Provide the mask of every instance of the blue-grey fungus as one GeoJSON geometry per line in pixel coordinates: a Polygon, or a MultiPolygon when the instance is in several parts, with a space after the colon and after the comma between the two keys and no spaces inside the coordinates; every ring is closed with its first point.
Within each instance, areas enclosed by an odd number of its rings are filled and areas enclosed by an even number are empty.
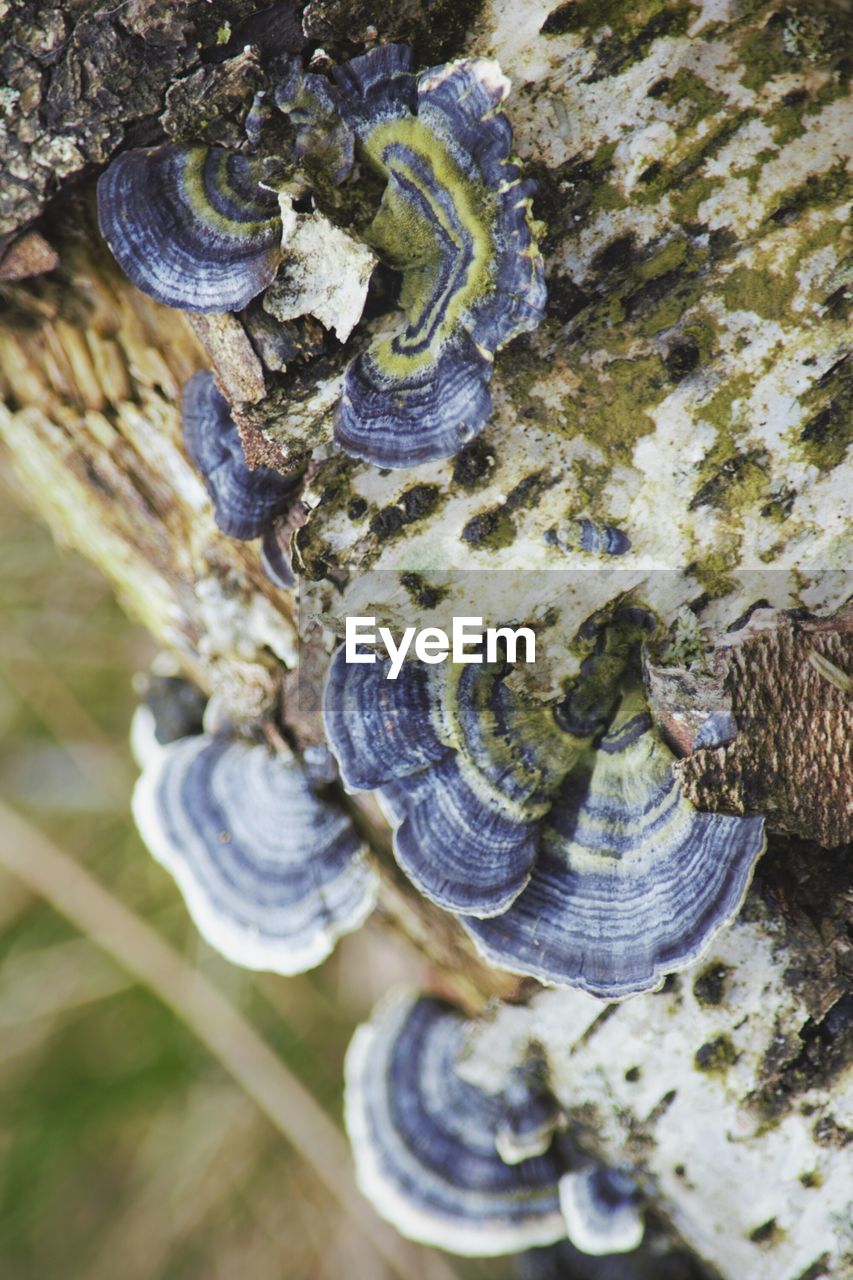
{"type": "Polygon", "coordinates": [[[644,1221],[636,1182],[620,1170],[599,1165],[564,1174],[559,1183],[559,1195],[569,1241],[581,1252],[598,1256],[631,1252],[641,1245],[644,1233],[644,1221]]]}
{"type": "Polygon", "coordinates": [[[625,554],[631,547],[631,541],[625,533],[614,526],[607,524],[599,525],[586,517],[577,522],[578,528],[578,541],[582,550],[616,556],[625,554]]]}
{"type": "MultiPolygon", "coordinates": [[[[553,1242],[565,1236],[565,1225],[559,1203],[558,1182],[566,1164],[555,1147],[507,1164],[497,1150],[498,1136],[506,1122],[508,1104],[503,1092],[489,1093],[465,1079],[458,1069],[469,1026],[459,1012],[441,999],[394,992],[355,1033],[345,1063],[345,1119],[361,1189],[378,1212],[407,1237],[463,1255],[494,1256],[553,1242]]],[[[525,1087],[517,1074],[511,1106],[517,1116],[530,1107],[537,1124],[542,1110],[541,1087],[532,1076],[525,1087]]]]}
{"type": "Polygon", "coordinates": [[[289,590],[295,586],[296,578],[292,563],[292,548],[291,544],[293,529],[276,520],[263,532],[261,546],[261,565],[268,579],[279,588],[289,590]]]}
{"type": "Polygon", "coordinates": [[[335,186],[350,176],[354,166],[355,135],[341,117],[338,90],[325,77],[303,70],[300,60],[295,58],[288,62],[285,73],[276,83],[274,94],[276,105],[282,113],[288,116],[295,129],[293,158],[296,163],[305,165],[308,170],[326,174],[335,186]]]}
{"type": "Polygon", "coordinates": [[[203,734],[174,741],[146,763],[133,794],[133,815],[149,852],[174,876],[197,927],[210,944],[238,966],[287,974],[301,972],[320,964],[332,951],[339,937],[360,927],[373,908],[379,880],[346,813],[324,791],[324,780],[309,763],[307,767],[264,746],[228,737],[203,734]]]}
{"type": "MultiPolygon", "coordinates": [[[[318,132],[310,111],[312,94],[319,100],[321,120],[334,109],[355,138],[358,156],[386,181],[381,205],[364,236],[383,261],[402,275],[400,306],[407,324],[398,334],[378,338],[348,366],[335,428],[337,441],[349,454],[383,467],[405,467],[450,456],[483,428],[492,410],[489,388],[495,351],[517,335],[535,328],[543,317],[546,296],[542,260],[536,243],[530,209],[534,187],[511,160],[511,127],[499,107],[510,85],[494,62],[467,59],[413,74],[411,50],[407,46],[388,44],[333,69],[334,86],[297,73],[291,90],[298,124],[297,146],[306,148],[318,132]]],[[[279,106],[287,110],[287,90],[276,96],[279,106]]]]}
{"type": "Polygon", "coordinates": [[[585,517],[572,523],[571,527],[555,527],[547,530],[544,536],[546,543],[567,552],[579,550],[601,555],[620,556],[627,553],[631,548],[632,544],[628,535],[614,526],[607,524],[598,524],[585,517]]]}
{"type": "Polygon", "coordinates": [[[659,986],[666,974],[690,964],[739,910],[764,843],[762,818],[698,812],[684,794],[673,769],[674,758],[650,719],[640,673],[639,648],[650,614],[623,608],[620,619],[602,628],[574,686],[556,706],[536,703],[505,681],[510,668],[499,664],[429,667],[405,662],[396,681],[386,680],[386,663],[346,664],[342,649],[331,662],[323,704],[327,735],[348,789],[376,789],[394,831],[394,851],[401,866],[425,896],[458,915],[484,957],[493,965],[556,985],[577,987],[603,999],[616,999],[659,986]]]}
{"type": "Polygon", "coordinates": [[[185,385],[182,406],[184,440],[188,454],[201,473],[212,501],[217,525],[227,536],[242,540],[250,540],[261,535],[290,504],[300,479],[263,466],[251,470],[246,461],[241,440],[228,403],[218,390],[212,374],[203,371],[194,375],[185,385]]]}
{"type": "Polygon", "coordinates": [[[282,223],[277,195],[261,186],[255,160],[248,156],[222,148],[168,144],[156,148],[128,150],[117,156],[98,181],[98,215],[101,232],[120,266],[136,286],[162,304],[194,312],[239,311],[272,282],[281,258],[282,223]]]}
{"type": "Polygon", "coordinates": [[[139,767],[143,768],[170,743],[202,732],[207,697],[195,684],[177,674],[160,674],[155,671],[142,676],[141,698],[131,720],[130,735],[131,753],[139,767]]]}
{"type": "Polygon", "coordinates": [[[502,1095],[506,1113],[498,1125],[495,1137],[495,1147],[504,1163],[513,1165],[532,1157],[545,1154],[550,1148],[556,1133],[564,1127],[564,1116],[555,1099],[544,1087],[536,1087],[537,1082],[544,1078],[544,1069],[534,1056],[522,1065],[513,1069],[502,1095]]]}

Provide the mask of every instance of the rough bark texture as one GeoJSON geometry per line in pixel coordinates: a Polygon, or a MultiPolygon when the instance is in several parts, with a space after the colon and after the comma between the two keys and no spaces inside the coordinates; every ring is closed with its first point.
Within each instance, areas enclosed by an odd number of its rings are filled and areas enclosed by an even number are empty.
{"type": "MultiPolygon", "coordinates": [[[[709,807],[764,808],[778,837],[759,869],[743,918],[696,967],[655,993],[607,1009],[577,994],[548,992],[498,1013],[488,1044],[532,1036],[543,1044],[558,1092],[591,1151],[638,1167],[650,1198],[694,1250],[730,1280],[793,1280],[850,1274],[845,1147],[850,1129],[851,886],[843,851],[820,851],[849,837],[849,616],[828,624],[793,615],[725,634],[757,600],[770,609],[833,610],[849,595],[849,361],[845,361],[843,146],[850,115],[842,95],[844,6],[664,2],[501,0],[458,6],[431,0],[387,7],[313,0],[304,14],[306,36],[343,58],[375,38],[413,40],[422,65],[461,53],[497,57],[515,85],[506,105],[525,166],[538,177],[550,298],[547,322],[497,357],[494,423],[453,461],[386,475],[342,457],[328,442],[342,364],[366,338],[363,325],[344,348],[306,317],[273,331],[256,303],[240,316],[187,318],[148,301],[121,278],[93,226],[91,178],[119,147],[171,137],[234,144],[270,53],[301,45],[296,4],[254,19],[237,3],[133,3],[112,7],[0,3],[2,145],[0,430],[25,493],[61,539],[92,557],[115,584],[124,604],[239,720],[277,721],[304,742],[318,734],[307,671],[318,649],[305,646],[299,704],[292,688],[298,648],[295,600],[265,579],[256,548],[223,538],[181,446],[178,404],[184,379],[210,364],[235,407],[249,456],[279,466],[315,447],[297,546],[322,608],[340,615],[366,567],[406,572],[408,588],[435,568],[605,569],[611,564],[572,545],[571,528],[580,517],[623,528],[633,542],[616,575],[596,574],[594,592],[559,592],[562,624],[570,637],[588,614],[631,588],[674,626],[670,660],[730,701],[743,732],[730,746],[689,756],[678,767],[696,799],[709,807]]],[[[359,812],[386,871],[382,911],[425,949],[470,1010],[536,989],[481,966],[451,920],[420,901],[396,873],[381,823],[368,803],[359,812]]],[[[683,711],[674,693],[659,715],[683,711]]]]}

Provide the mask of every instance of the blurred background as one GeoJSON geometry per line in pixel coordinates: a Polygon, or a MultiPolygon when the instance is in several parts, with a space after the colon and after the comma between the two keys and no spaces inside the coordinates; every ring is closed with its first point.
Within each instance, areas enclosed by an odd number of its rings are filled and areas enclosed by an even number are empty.
{"type": "MultiPolygon", "coordinates": [[[[372,1280],[400,1274],[380,1259],[359,1223],[341,1212],[323,1184],[182,1020],[43,899],[26,890],[0,863],[0,1275],[3,1280],[277,1280],[372,1280]]],[[[121,613],[101,575],[80,556],[57,549],[49,533],[18,502],[14,477],[0,455],[0,798],[29,824],[12,832],[0,813],[0,845],[37,864],[45,835],[61,853],[84,867],[109,894],[176,947],[185,965],[206,975],[274,1049],[283,1067],[301,1081],[340,1127],[342,1059],[352,1030],[392,979],[422,981],[417,958],[376,926],[349,937],[319,971],[291,979],[240,972],[213,953],[195,933],[170,877],[147,855],[129,818],[129,798],[136,772],[126,741],[134,703],[133,678],[155,655],[151,640],[121,613]]],[[[514,1273],[509,1262],[463,1262],[418,1250],[422,1280],[448,1276],[502,1280],[514,1273]]],[[[94,914],[114,911],[107,898],[93,903],[94,914]]]]}

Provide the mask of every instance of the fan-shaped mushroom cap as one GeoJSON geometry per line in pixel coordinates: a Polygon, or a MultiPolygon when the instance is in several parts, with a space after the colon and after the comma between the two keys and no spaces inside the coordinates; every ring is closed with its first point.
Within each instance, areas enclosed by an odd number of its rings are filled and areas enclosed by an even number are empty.
{"type": "Polygon", "coordinates": [[[281,256],[282,223],[277,195],[259,186],[251,157],[223,148],[167,144],[156,148],[128,150],[113,160],[98,182],[98,214],[101,231],[118,263],[136,286],[161,303],[190,312],[238,311],[273,281],[281,256]]]}
{"type": "Polygon", "coordinates": [[[196,924],[210,944],[238,966],[290,974],[310,969],[328,956],[340,936],[359,927],[373,909],[378,879],[365,859],[365,850],[344,811],[324,795],[301,765],[262,746],[205,734],[177,741],[156,755],[142,773],[133,795],[133,815],[146,846],[176,879],[196,924]]]}
{"type": "MultiPolygon", "coordinates": [[[[517,334],[536,327],[544,314],[545,290],[542,262],[531,230],[530,203],[533,190],[510,159],[511,129],[499,107],[510,86],[494,62],[467,60],[436,67],[415,77],[411,70],[411,49],[394,44],[381,46],[333,70],[337,111],[354,135],[368,163],[387,181],[382,203],[366,235],[384,261],[403,274],[400,304],[408,324],[398,335],[378,339],[349,365],[336,426],[337,440],[347,452],[381,466],[402,467],[449,456],[481,430],[491,411],[490,382],[494,352],[517,334]]],[[[296,146],[307,146],[308,126],[302,123],[306,94],[305,76],[276,98],[286,111],[288,91],[293,98],[302,131],[296,146]]],[[[323,100],[318,110],[327,114],[331,100],[323,100]]],[[[319,100],[329,91],[317,90],[319,100]]]]}
{"type": "Polygon", "coordinates": [[[764,843],[762,819],[698,812],[684,795],[673,769],[673,756],[650,721],[639,673],[638,648],[649,614],[626,608],[598,637],[573,690],[554,708],[531,702],[505,679],[508,670],[499,664],[428,668],[405,662],[396,681],[386,680],[387,664],[347,664],[344,649],[333,658],[326,688],[323,717],[347,787],[376,789],[394,833],[394,849],[401,866],[425,896],[458,915],[489,963],[553,984],[578,987],[602,998],[615,999],[658,986],[664,975],[692,962],[739,909],[764,843]]]}
{"type": "Polygon", "coordinates": [[[217,389],[212,373],[198,372],[185,384],[183,398],[183,425],[185,446],[190,457],[201,473],[213,503],[216,523],[223,533],[236,539],[249,540],[261,535],[275,517],[288,507],[299,479],[266,467],[250,469],[246,461],[240,436],[227,402],[217,389]]]}
{"type": "Polygon", "coordinates": [[[333,658],[326,683],[324,716],[329,743],[339,762],[344,783],[352,790],[381,788],[380,797],[389,819],[395,827],[394,849],[398,862],[424,895],[449,911],[486,917],[504,911],[525,887],[537,852],[536,821],[546,807],[543,796],[560,778],[550,778],[556,764],[577,752],[576,744],[557,727],[550,709],[523,704],[510,695],[501,680],[502,667],[469,665],[456,674],[405,662],[396,680],[386,679],[388,663],[348,664],[343,648],[333,658]],[[532,734],[531,749],[514,758],[506,747],[508,737],[525,729],[532,734]]]}
{"type": "MultiPolygon", "coordinates": [[[[407,1236],[460,1254],[492,1256],[554,1241],[566,1235],[556,1187],[564,1165],[555,1151],[506,1164],[497,1152],[496,1141],[508,1114],[504,1096],[489,1094],[464,1079],[456,1069],[467,1029],[463,1016],[442,1000],[405,993],[383,1001],[369,1022],[357,1029],[346,1058],[346,1122],[361,1188],[378,1212],[407,1236]]],[[[526,1101],[538,1115],[539,1090],[531,1084],[526,1101]]],[[[516,1093],[515,1108],[524,1110],[524,1100],[516,1093]]]]}
{"type": "Polygon", "coordinates": [[[641,1244],[644,1233],[644,1223],[636,1183],[621,1171],[602,1166],[567,1173],[560,1179],[559,1194],[569,1239],[576,1248],[590,1255],[604,1255],[631,1252],[641,1244]]]}
{"type": "Polygon", "coordinates": [[[684,795],[672,769],[672,756],[653,726],[640,690],[627,693],[609,730],[567,776],[542,827],[538,860],[526,889],[505,913],[495,920],[462,920],[483,955],[491,962],[551,984],[575,986],[601,998],[616,999],[658,986],[666,974],[690,964],[739,910],[764,843],[763,819],[698,812],[684,795]]]}

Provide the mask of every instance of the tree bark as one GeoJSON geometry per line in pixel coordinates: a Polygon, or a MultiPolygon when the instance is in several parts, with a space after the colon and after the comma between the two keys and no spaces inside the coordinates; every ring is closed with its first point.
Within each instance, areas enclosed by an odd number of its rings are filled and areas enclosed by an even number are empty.
{"type": "MultiPolygon", "coordinates": [[[[703,628],[699,644],[743,731],[730,747],[688,755],[678,768],[703,807],[764,808],[776,835],[741,919],[697,966],[653,994],[607,1008],[581,995],[544,990],[485,968],[453,921],[415,896],[393,864],[384,827],[368,801],[358,812],[383,866],[382,915],[413,938],[471,1013],[511,998],[483,1028],[474,1060],[519,1037],[542,1043],[561,1099],[592,1152],[639,1169],[648,1196],[696,1253],[732,1280],[781,1280],[849,1274],[844,1150],[850,1127],[850,882],[840,856],[818,848],[850,839],[850,614],[816,623],[803,612],[833,613],[849,598],[849,362],[844,360],[846,293],[842,166],[850,115],[843,96],[842,7],[714,4],[491,0],[458,8],[429,0],[389,8],[316,0],[301,15],[311,39],[342,59],[373,38],[413,40],[421,66],[455,55],[496,57],[514,85],[506,105],[523,165],[537,176],[550,300],[546,322],[497,357],[494,419],[482,437],[449,462],[387,475],[343,457],[330,443],[335,389],[344,364],[366,339],[363,325],[342,349],[310,319],[292,326],[297,354],[284,369],[271,359],[252,314],[188,319],[143,297],[120,276],[94,226],[91,179],[117,149],[166,137],[235,144],[269,48],[299,46],[298,5],[282,6],[275,31],[224,0],[168,7],[137,0],[116,9],[1,4],[4,129],[0,277],[5,320],[0,337],[0,431],[23,491],[60,540],[88,554],[112,581],[123,604],[239,722],[284,719],[298,739],[317,737],[316,709],[299,710],[292,683],[301,652],[296,599],[264,576],[256,545],[232,542],[217,531],[204,488],[181,448],[180,387],[196,369],[212,366],[235,411],[250,457],[282,467],[313,449],[296,558],[316,611],[340,618],[374,569],[398,576],[479,569],[598,571],[593,593],[556,592],[564,635],[630,587],[677,627],[690,603],[703,628]],[[632,545],[618,564],[578,548],[572,532],[581,518],[625,531],[632,545]],[[767,629],[742,635],[744,610],[763,600],[767,629]],[[430,499],[415,510],[406,493],[427,485],[430,499]]],[[[655,711],[676,744],[685,715],[684,681],[670,680],[655,711]]],[[[302,644],[303,694],[316,652],[302,644]]]]}

